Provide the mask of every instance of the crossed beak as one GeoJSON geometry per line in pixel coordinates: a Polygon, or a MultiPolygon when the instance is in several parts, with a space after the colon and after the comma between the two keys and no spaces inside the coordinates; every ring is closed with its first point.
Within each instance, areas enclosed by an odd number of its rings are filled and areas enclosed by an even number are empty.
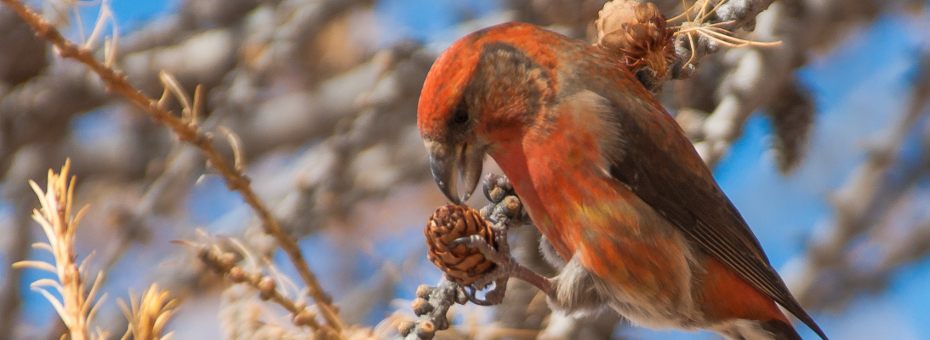
{"type": "Polygon", "coordinates": [[[441,190],[450,201],[456,204],[460,204],[468,199],[474,192],[480,179],[484,160],[485,152],[482,148],[468,142],[450,147],[437,142],[427,142],[426,146],[429,151],[429,161],[433,177],[441,190]],[[465,193],[461,198],[458,194],[457,178],[460,174],[465,186],[465,193]]]}

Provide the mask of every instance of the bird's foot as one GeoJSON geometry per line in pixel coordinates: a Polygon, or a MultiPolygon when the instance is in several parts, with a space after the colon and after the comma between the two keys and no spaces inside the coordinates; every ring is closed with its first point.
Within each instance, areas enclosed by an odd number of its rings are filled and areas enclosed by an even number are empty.
{"type": "Polygon", "coordinates": [[[490,226],[493,230],[498,249],[494,249],[487,241],[477,235],[459,238],[450,243],[448,247],[453,248],[459,245],[465,245],[478,250],[489,260],[496,264],[496,268],[467,287],[465,293],[470,302],[480,305],[492,305],[501,303],[505,294],[507,280],[511,277],[518,278],[535,286],[551,297],[554,293],[554,286],[553,282],[519,263],[510,253],[509,244],[507,240],[507,232],[506,221],[500,221],[490,226]],[[475,298],[476,291],[490,285],[494,282],[494,287],[486,293],[484,299],[475,298]]]}
{"type": "Polygon", "coordinates": [[[496,264],[496,268],[470,285],[466,286],[463,291],[468,300],[479,305],[492,305],[501,303],[505,295],[507,280],[511,277],[519,278],[537,287],[550,296],[554,290],[553,282],[519,263],[511,255],[507,236],[509,228],[516,227],[530,223],[525,210],[512,185],[506,176],[501,176],[488,173],[484,180],[484,193],[491,203],[480,211],[485,219],[491,222],[490,226],[494,238],[493,243],[497,245],[496,249],[484,239],[477,235],[456,239],[448,245],[450,249],[462,244],[478,250],[489,260],[496,264]],[[481,299],[475,296],[476,292],[491,285],[492,282],[495,286],[485,293],[485,297],[481,299]]]}

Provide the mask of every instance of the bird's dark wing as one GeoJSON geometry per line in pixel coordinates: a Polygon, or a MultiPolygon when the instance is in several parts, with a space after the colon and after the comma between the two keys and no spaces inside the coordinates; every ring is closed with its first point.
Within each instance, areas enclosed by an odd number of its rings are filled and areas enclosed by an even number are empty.
{"type": "Polygon", "coordinates": [[[605,158],[610,175],[627,185],[633,192],[676,226],[704,250],[793,314],[823,338],[828,339],[820,328],[802,308],[770,264],[759,243],[735,207],[718,186],[711,173],[677,124],[651,95],[635,96],[619,91],[606,91],[598,94],[605,98],[607,108],[601,115],[617,134],[604,139],[601,149],[608,154],[605,158]]]}

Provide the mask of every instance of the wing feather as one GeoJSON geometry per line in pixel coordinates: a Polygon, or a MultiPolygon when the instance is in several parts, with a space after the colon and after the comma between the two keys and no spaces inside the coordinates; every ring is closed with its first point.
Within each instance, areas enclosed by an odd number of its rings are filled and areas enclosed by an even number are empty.
{"type": "Polygon", "coordinates": [[[772,267],[761,246],[738,211],[715,182],[711,173],[676,123],[655,100],[645,101],[614,91],[601,94],[610,112],[601,113],[602,119],[610,124],[615,134],[604,139],[601,149],[610,154],[605,157],[610,175],[630,187],[635,194],[648,203],[704,250],[793,314],[823,338],[828,338],[792,295],[781,278],[772,267]]]}

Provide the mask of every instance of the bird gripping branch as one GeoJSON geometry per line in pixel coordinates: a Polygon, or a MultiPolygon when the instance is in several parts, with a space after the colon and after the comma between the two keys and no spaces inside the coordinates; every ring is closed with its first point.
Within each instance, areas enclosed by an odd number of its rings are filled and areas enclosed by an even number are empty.
{"type": "Polygon", "coordinates": [[[429,153],[430,166],[438,186],[453,203],[465,201],[474,191],[480,179],[485,154],[492,156],[508,177],[535,225],[542,233],[561,273],[539,286],[546,290],[552,307],[566,311],[598,310],[608,306],[635,324],[656,329],[710,330],[732,339],[801,339],[777,305],[784,307],[824,339],[828,338],[797,302],[770,263],[747,224],[716,183],[712,175],[672,117],[618,59],[596,47],[529,24],[509,23],[480,30],[457,41],[437,59],[426,80],[418,105],[418,126],[429,153]],[[459,197],[456,181],[461,176],[466,192],[459,197]]]}

